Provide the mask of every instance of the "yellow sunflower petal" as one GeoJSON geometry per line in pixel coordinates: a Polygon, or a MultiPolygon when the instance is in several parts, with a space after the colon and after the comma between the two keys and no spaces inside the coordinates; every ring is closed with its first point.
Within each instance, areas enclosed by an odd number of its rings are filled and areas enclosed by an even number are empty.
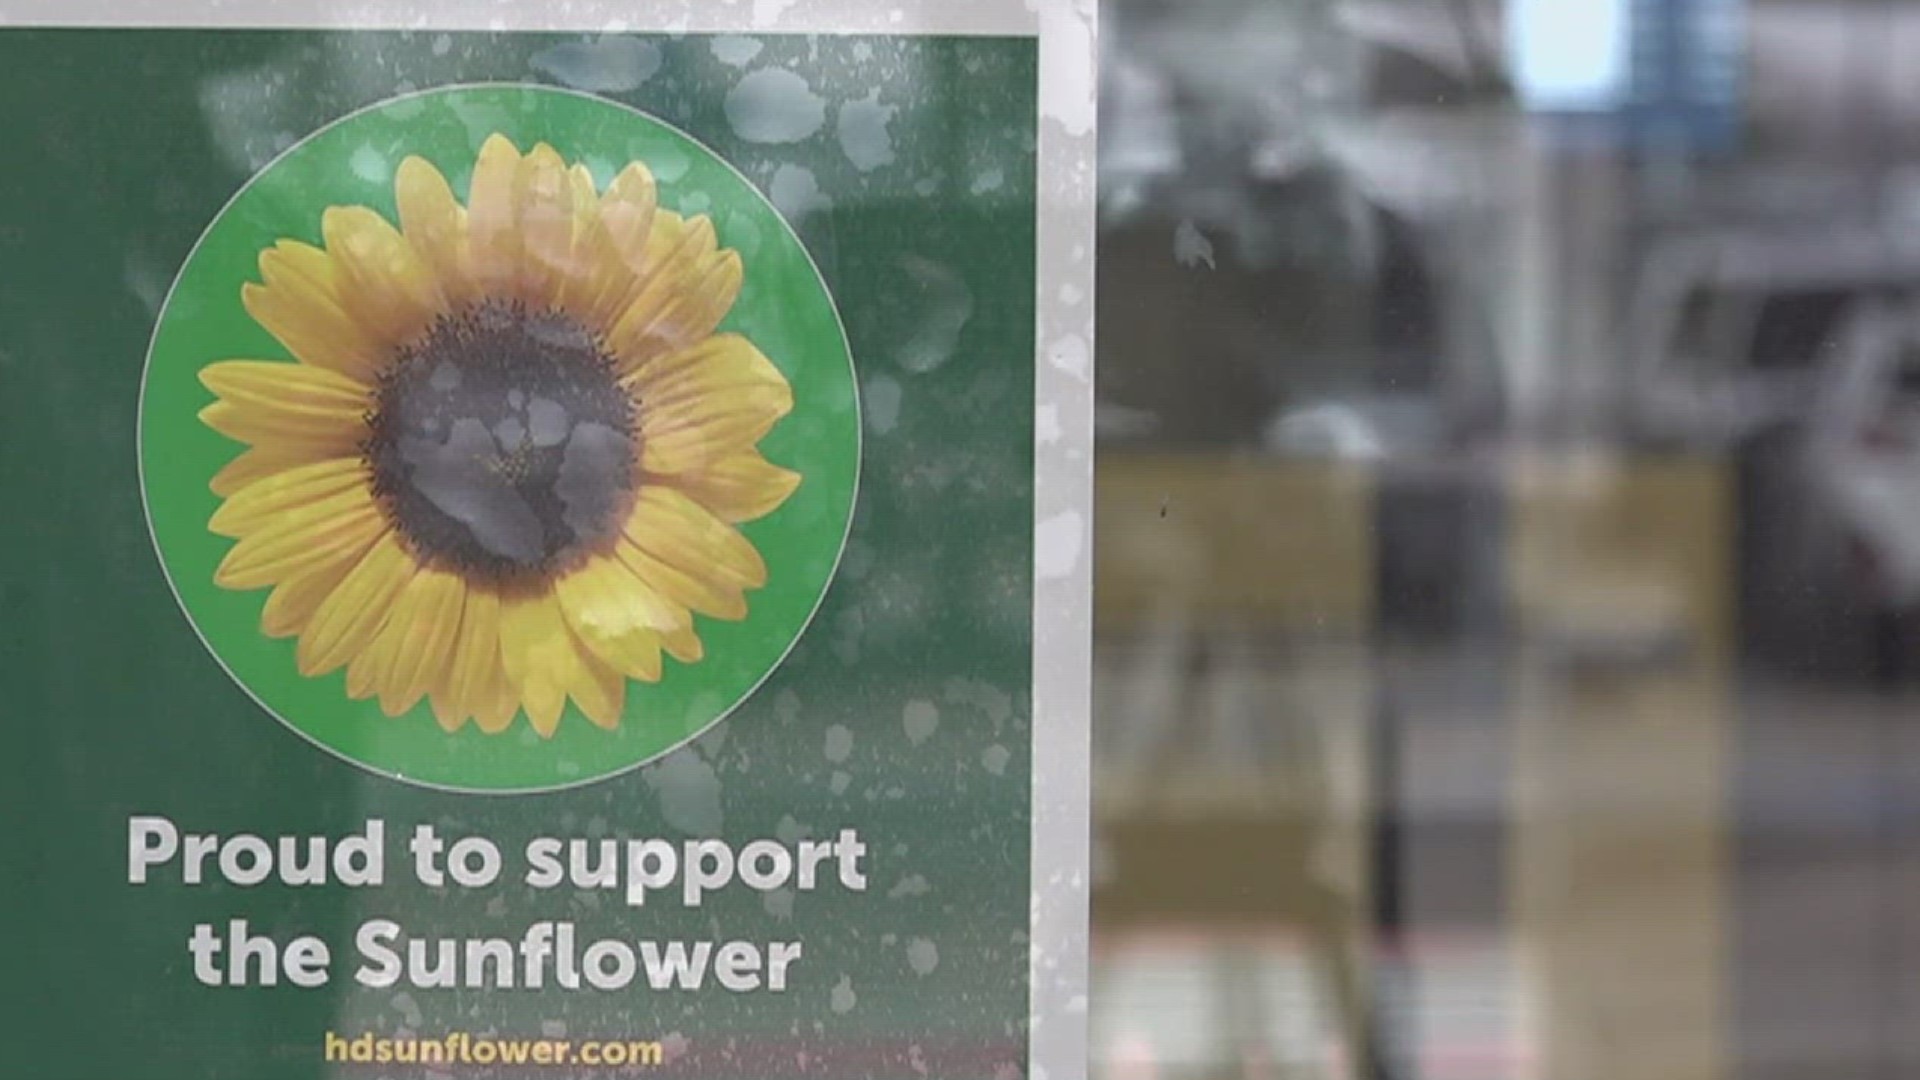
{"type": "Polygon", "coordinates": [[[255,481],[229,497],[210,519],[208,528],[216,534],[238,538],[269,524],[281,515],[350,490],[365,489],[369,479],[364,461],[358,457],[339,457],[289,468],[255,481]]]}
{"type": "Polygon", "coordinates": [[[436,690],[429,698],[430,705],[437,724],[446,732],[450,734],[458,732],[466,723],[470,714],[460,710],[459,703],[436,690]]]}
{"type": "MultiPolygon", "coordinates": [[[[644,271],[649,240],[653,236],[656,222],[666,223],[669,218],[678,226],[680,216],[659,210],[656,178],[643,163],[629,163],[614,179],[601,200],[601,217],[618,264],[634,278],[644,271]]],[[[670,237],[662,235],[663,242],[670,237]]]]}
{"type": "Polygon", "coordinates": [[[641,273],[652,275],[677,260],[692,260],[711,253],[717,248],[717,238],[710,219],[703,215],[689,218],[672,211],[661,210],[656,213],[653,226],[646,237],[642,255],[641,273]]]}
{"type": "Polygon", "coordinates": [[[513,297],[519,279],[523,248],[519,233],[516,200],[516,177],[522,156],[511,141],[496,133],[487,139],[479,153],[471,183],[468,210],[468,228],[471,260],[476,281],[486,292],[499,297],[513,297]]]}
{"type": "Polygon", "coordinates": [[[271,446],[256,446],[248,449],[230,461],[218,471],[209,483],[209,490],[223,498],[228,498],[254,483],[284,471],[328,459],[314,457],[310,451],[299,447],[271,446]]]}
{"type": "MultiPolygon", "coordinates": [[[[352,547],[330,555],[327,560],[301,574],[283,581],[273,589],[263,609],[260,622],[262,633],[271,638],[294,637],[303,632],[320,605],[366,552],[366,547],[352,547]]],[[[369,536],[368,547],[376,537],[369,536]]]]}
{"type": "Polygon", "coordinates": [[[371,402],[371,389],[358,381],[323,368],[293,363],[233,360],[210,364],[199,372],[199,380],[221,399],[201,413],[210,425],[230,437],[250,443],[359,441],[365,434],[365,417],[371,402]]]}
{"type": "Polygon", "coordinates": [[[572,202],[575,213],[574,230],[576,235],[582,235],[592,223],[598,220],[599,214],[598,209],[599,193],[590,171],[584,164],[576,163],[566,171],[572,190],[572,202]]]}
{"type": "Polygon", "coordinates": [[[573,237],[575,216],[572,203],[574,189],[564,162],[552,147],[542,142],[520,161],[516,181],[517,212],[524,251],[519,295],[540,306],[553,304],[561,284],[574,273],[573,237]]]}
{"type": "Polygon", "coordinates": [[[552,289],[552,305],[592,325],[601,325],[587,318],[583,298],[590,294],[604,260],[602,252],[604,245],[599,207],[599,194],[590,171],[583,164],[575,164],[566,170],[572,214],[568,255],[564,265],[564,272],[555,279],[552,289]]]}
{"type": "Polygon", "coordinates": [[[567,628],[557,599],[550,592],[527,598],[513,598],[503,601],[501,617],[501,641],[504,669],[537,733],[549,738],[557,728],[569,688],[573,684],[581,656],[567,628]]]}
{"type": "Polygon", "coordinates": [[[589,721],[601,728],[611,730],[618,727],[624,708],[626,688],[626,678],[576,642],[579,653],[579,662],[570,692],[572,700],[589,721]]]}
{"type": "Polygon", "coordinates": [[[747,608],[743,590],[731,584],[705,576],[690,574],[653,556],[623,536],[616,546],[616,556],[633,571],[640,580],[669,600],[703,614],[735,622],[745,617],[747,608]]]}
{"type": "Polygon", "coordinates": [[[370,384],[376,378],[379,365],[397,343],[378,339],[363,322],[350,314],[343,304],[338,270],[333,259],[318,249],[297,242],[283,241],[260,255],[259,264],[264,284],[246,283],[242,288],[242,304],[250,316],[279,341],[302,363],[322,367],[370,384]]]}
{"type": "Polygon", "coordinates": [[[641,488],[625,530],[627,537],[649,554],[692,575],[704,576],[738,587],[755,588],[765,585],[768,571],[757,549],[741,533],[677,490],[656,485],[641,488]]]}
{"type": "Polygon", "coordinates": [[[710,335],[735,301],[742,281],[742,268],[737,252],[714,249],[712,224],[702,216],[692,220],[680,235],[679,242],[659,253],[649,251],[642,285],[618,316],[608,334],[609,345],[625,367],[631,367],[652,356],[686,347],[710,335]]]}
{"type": "Polygon", "coordinates": [[[329,426],[316,422],[310,427],[277,424],[271,411],[218,401],[203,408],[198,415],[202,423],[229,438],[255,446],[271,447],[279,453],[309,461],[342,456],[355,452],[364,435],[364,425],[352,426],[343,420],[329,426]]]}
{"type": "Polygon", "coordinates": [[[443,296],[453,305],[473,298],[472,278],[468,269],[467,231],[464,212],[439,169],[416,155],[402,161],[396,175],[395,192],[402,233],[424,264],[432,271],[443,296]]]}
{"type": "Polygon", "coordinates": [[[791,387],[783,373],[748,339],[735,333],[707,337],[694,346],[648,359],[621,377],[621,383],[644,405],[680,405],[716,394],[755,393],[784,408],[791,407],[791,387]]]}
{"type": "Polygon", "coordinates": [[[417,573],[394,601],[393,611],[371,651],[384,657],[376,675],[381,708],[388,716],[399,716],[412,708],[440,677],[459,628],[468,587],[456,573],[428,568],[417,573]]]}
{"type": "Polygon", "coordinates": [[[521,707],[520,698],[504,670],[496,665],[488,672],[485,682],[479,685],[476,692],[481,695],[474,716],[476,725],[486,734],[496,734],[507,731],[521,707]]]}
{"type": "Polygon", "coordinates": [[[710,219],[700,215],[689,219],[669,210],[656,208],[636,251],[631,241],[621,249],[621,262],[631,273],[625,290],[611,298],[618,303],[608,314],[610,328],[627,321],[638,326],[657,316],[662,307],[687,284],[702,276],[705,267],[718,253],[717,236],[710,219]]]}
{"type": "Polygon", "coordinates": [[[744,268],[738,253],[728,250],[703,261],[697,277],[691,278],[647,329],[636,350],[644,354],[682,347],[712,335],[736,302],[744,279],[744,268]]]}
{"type": "Polygon", "coordinates": [[[754,446],[793,406],[792,390],[784,377],[751,342],[736,335],[721,335],[645,366],[622,382],[634,396],[640,416],[642,468],[649,473],[678,475],[701,471],[754,446]]]}
{"type": "Polygon", "coordinates": [[[419,567],[391,532],[380,538],[318,607],[310,624],[300,638],[296,652],[299,671],[310,678],[336,669],[366,648],[379,633],[391,611],[393,600],[412,578],[419,567]]]}
{"type": "Polygon", "coordinates": [[[778,508],[796,490],[802,479],[800,474],[770,463],[756,450],[747,450],[710,463],[704,469],[680,475],[665,474],[646,478],[641,482],[665,483],[682,491],[723,521],[739,523],[758,519],[778,508]]]}
{"type": "Polygon", "coordinates": [[[664,635],[662,641],[668,653],[680,662],[689,664],[697,662],[704,657],[704,646],[697,634],[690,626],[664,635]]]}
{"type": "Polygon", "coordinates": [[[687,626],[692,619],[686,608],[668,601],[638,579],[628,567],[615,558],[597,556],[556,583],[556,594],[570,627],[590,651],[611,667],[633,678],[655,683],[661,676],[660,633],[687,626]]]}
{"type": "Polygon", "coordinates": [[[349,490],[284,513],[236,541],[215,572],[215,583],[226,589],[249,590],[270,586],[323,566],[346,552],[370,546],[390,526],[368,492],[363,490],[349,490]]]}
{"type": "Polygon", "coordinates": [[[596,218],[580,241],[585,272],[573,282],[561,302],[592,326],[612,326],[631,299],[645,264],[645,251],[657,211],[657,188],[654,178],[644,165],[631,163],[616,177],[598,203],[596,218]]]}
{"type": "Polygon", "coordinates": [[[357,702],[371,697],[376,693],[379,671],[388,655],[377,647],[378,635],[374,641],[348,660],[345,682],[347,696],[357,702]]]}
{"type": "Polygon", "coordinates": [[[467,718],[491,708],[497,696],[491,684],[501,665],[499,625],[500,602],[494,594],[480,590],[469,590],[461,615],[460,624],[439,688],[434,695],[435,712],[443,727],[454,730],[467,718]]]}
{"type": "Polygon", "coordinates": [[[229,360],[208,364],[197,373],[200,383],[217,395],[233,404],[283,412],[289,422],[299,422],[313,415],[332,417],[343,413],[359,421],[370,403],[372,388],[360,380],[324,368],[275,361],[229,360]]]}
{"type": "Polygon", "coordinates": [[[340,296],[347,310],[382,339],[400,344],[419,335],[446,306],[432,271],[396,228],[374,210],[359,206],[329,207],[322,216],[322,229],[328,251],[340,268],[342,287],[340,296]]]}

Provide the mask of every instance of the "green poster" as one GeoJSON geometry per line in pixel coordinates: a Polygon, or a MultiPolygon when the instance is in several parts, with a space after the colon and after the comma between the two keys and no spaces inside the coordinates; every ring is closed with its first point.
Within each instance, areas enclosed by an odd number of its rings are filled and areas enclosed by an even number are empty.
{"type": "Polygon", "coordinates": [[[48,1080],[621,1075],[1011,1078],[1044,1072],[1041,1043],[1080,1022],[1050,1005],[1075,991],[1084,943],[1084,713],[1039,720],[1082,699],[1090,384],[1083,336],[1049,337],[1048,307],[1085,305],[1089,283],[1048,264],[1048,200],[1085,204],[1086,171],[1049,196],[1041,34],[750,24],[588,34],[522,13],[511,29],[450,17],[418,28],[306,29],[264,16],[233,26],[0,26],[7,179],[0,189],[0,376],[6,388],[1,661],[11,731],[3,909],[24,932],[0,973],[11,1074],[48,1080]]]}

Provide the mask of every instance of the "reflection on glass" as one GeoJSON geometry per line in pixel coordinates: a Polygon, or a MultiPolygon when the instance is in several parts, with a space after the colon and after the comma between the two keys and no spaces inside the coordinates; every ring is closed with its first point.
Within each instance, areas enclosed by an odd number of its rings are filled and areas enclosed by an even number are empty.
{"type": "Polygon", "coordinates": [[[1098,512],[1094,1054],[1102,1077],[1700,1077],[1905,1074],[1916,1061],[1908,800],[1920,646],[1920,320],[1912,246],[1920,98],[1899,57],[1920,39],[1920,7],[1793,0],[1593,4],[1435,0],[1177,4],[1114,0],[1104,7],[1098,512]]]}

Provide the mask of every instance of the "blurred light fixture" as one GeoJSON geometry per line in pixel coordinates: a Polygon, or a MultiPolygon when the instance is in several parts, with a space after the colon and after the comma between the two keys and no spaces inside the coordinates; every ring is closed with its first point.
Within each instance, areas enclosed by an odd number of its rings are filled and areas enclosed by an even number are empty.
{"type": "Polygon", "coordinates": [[[1632,40],[1635,10],[1641,6],[1633,0],[1508,0],[1507,54],[1517,95],[1528,109],[1549,112],[1605,112],[1619,108],[1628,98],[1632,85],[1632,40]]]}

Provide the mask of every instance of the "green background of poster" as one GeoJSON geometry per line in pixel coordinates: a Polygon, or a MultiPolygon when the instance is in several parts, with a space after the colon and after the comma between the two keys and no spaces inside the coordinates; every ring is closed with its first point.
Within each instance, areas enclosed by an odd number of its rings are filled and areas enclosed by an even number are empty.
{"type": "Polygon", "coordinates": [[[1033,429],[1035,49],[1025,40],[810,37],[596,39],[570,36],[372,33],[0,31],[0,131],[10,159],[0,183],[0,448],[8,510],[0,519],[0,662],[9,731],[1,909],[17,932],[0,984],[8,1073],[45,1079],[322,1077],[321,1032],[474,1030],[537,1036],[663,1038],[686,1049],[673,1074],[728,1077],[835,1076],[1003,1077],[1026,1059],[1033,429]],[[134,420],[141,362],[166,287],[206,223],[259,165],[327,120],[410,89],[495,79],[551,82],[601,92],[675,123],[734,163],[793,220],[839,303],[859,373],[867,424],[860,496],[845,558],[818,616],[790,658],[732,718],[686,750],[639,772],[567,792],[521,797],[451,796],[371,776],[306,743],[259,710],[205,652],[170,595],[146,533],[135,470],[134,420]],[[382,891],[127,884],[126,819],[164,813],[192,832],[342,835],[371,817],[494,838],[510,856],[531,836],[799,837],[857,827],[869,844],[870,892],[769,897],[739,889],[695,909],[627,909],[611,895],[533,892],[512,884],[439,894],[396,874],[382,891]],[[362,991],[352,983],[351,930],[374,916],[440,936],[514,936],[536,919],[572,918],[586,937],[800,939],[808,950],[787,994],[362,991]],[[192,925],[237,917],[281,938],[317,932],[335,945],[334,981],[321,990],[201,988],[184,947],[192,925]],[[801,113],[757,117],[743,102],[799,102],[801,113]]]}

